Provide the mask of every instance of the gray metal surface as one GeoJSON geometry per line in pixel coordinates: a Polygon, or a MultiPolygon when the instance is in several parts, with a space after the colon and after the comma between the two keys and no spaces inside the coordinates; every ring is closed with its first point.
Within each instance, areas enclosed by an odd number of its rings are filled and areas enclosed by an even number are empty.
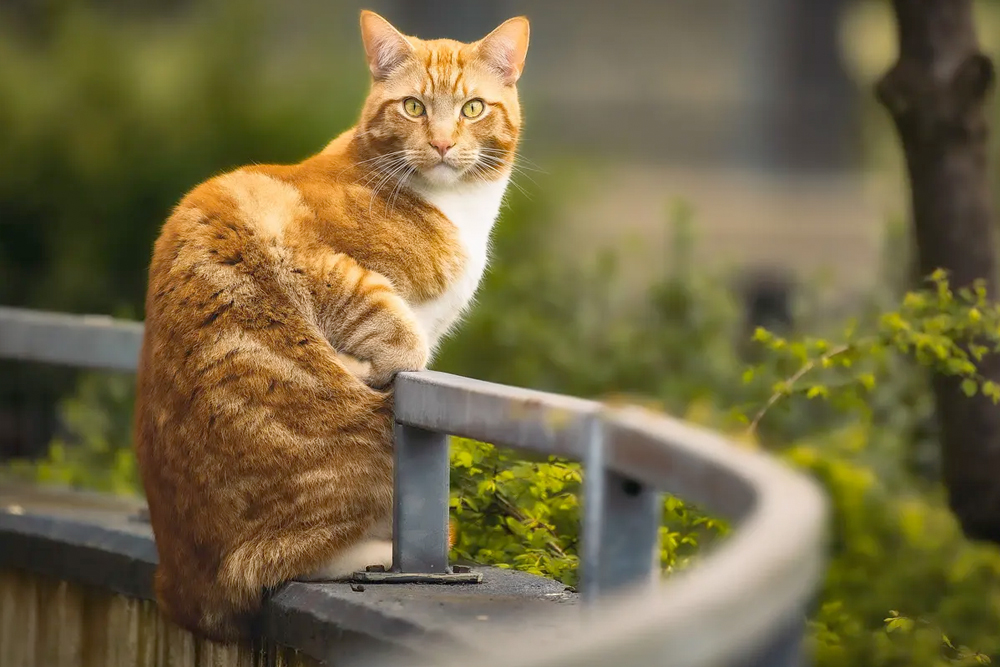
{"type": "Polygon", "coordinates": [[[598,548],[595,560],[596,570],[592,580],[583,582],[582,590],[585,600],[589,601],[603,594],[620,589],[633,589],[638,586],[648,586],[656,583],[661,567],[659,529],[662,516],[663,497],[655,488],[607,469],[590,473],[587,478],[596,478],[595,483],[602,486],[602,502],[596,512],[599,518],[595,522],[599,527],[598,548]]]}
{"type": "MultiPolygon", "coordinates": [[[[782,666],[799,662],[803,613],[821,578],[825,545],[826,503],[816,484],[766,456],[737,447],[716,434],[636,408],[611,409],[588,401],[481,382],[434,372],[400,374],[396,381],[396,417],[399,427],[397,463],[394,558],[400,570],[439,571],[447,565],[442,546],[447,529],[447,433],[581,461],[587,469],[582,576],[600,596],[586,614],[557,626],[519,628],[516,643],[501,629],[485,628],[469,652],[447,650],[426,664],[495,666],[684,665],[692,667],[745,664],[749,656],[763,656],[754,664],[782,666]],[[690,568],[654,586],[634,587],[656,565],[653,550],[659,491],[668,491],[734,522],[733,535],[690,568]]],[[[0,309],[0,357],[127,370],[137,348],[141,325],[0,309]]]]}
{"type": "Polygon", "coordinates": [[[75,315],[18,309],[0,306],[0,358],[65,365],[77,367],[121,371],[134,371],[137,366],[143,328],[141,323],[122,321],[99,315],[75,315]]]}
{"type": "Polygon", "coordinates": [[[395,414],[397,422],[436,431],[548,455],[554,455],[582,461],[586,453],[590,417],[600,409],[597,403],[580,399],[502,385],[431,371],[417,373],[405,373],[398,375],[395,384],[395,414]]]}
{"type": "Polygon", "coordinates": [[[696,488],[697,479],[710,484],[696,495],[710,508],[728,508],[724,515],[737,521],[732,535],[690,567],[649,589],[629,595],[605,595],[576,624],[561,628],[556,642],[550,632],[528,631],[513,644],[501,634],[482,636],[480,651],[443,654],[419,665],[449,667],[473,663],[480,667],[574,667],[672,665],[691,667],[739,666],[758,655],[760,659],[749,664],[783,667],[794,664],[809,664],[798,653],[803,630],[802,617],[822,575],[825,548],[826,502],[814,483],[764,455],[733,446],[716,434],[635,408],[609,411],[609,466],[635,470],[645,466],[641,478],[661,488],[696,488]],[[746,501],[743,507],[733,503],[738,497],[746,501]],[[682,477],[694,473],[694,482],[682,477]]]}
{"type": "Polygon", "coordinates": [[[395,442],[393,537],[393,571],[442,574],[447,571],[448,557],[449,444],[447,435],[411,426],[397,424],[395,442]]]}

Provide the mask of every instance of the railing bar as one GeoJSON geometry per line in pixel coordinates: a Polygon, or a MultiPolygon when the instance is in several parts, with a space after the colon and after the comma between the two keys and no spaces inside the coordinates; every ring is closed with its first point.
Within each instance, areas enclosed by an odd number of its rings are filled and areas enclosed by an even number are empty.
{"type": "Polygon", "coordinates": [[[590,417],[599,410],[599,403],[499,385],[430,371],[418,373],[403,373],[396,377],[394,410],[397,422],[522,450],[580,460],[585,456],[585,439],[590,417]]]}
{"type": "Polygon", "coordinates": [[[739,467],[733,465],[733,447],[721,437],[711,432],[638,409],[622,409],[608,425],[606,465],[621,474],[682,498],[726,519],[739,522],[752,513],[758,500],[751,478],[742,474],[739,467]]]}
{"type": "Polygon", "coordinates": [[[0,306],[0,358],[87,368],[123,371],[134,371],[137,367],[142,338],[143,327],[141,323],[117,321],[107,316],[73,315],[33,311],[0,306]]]}

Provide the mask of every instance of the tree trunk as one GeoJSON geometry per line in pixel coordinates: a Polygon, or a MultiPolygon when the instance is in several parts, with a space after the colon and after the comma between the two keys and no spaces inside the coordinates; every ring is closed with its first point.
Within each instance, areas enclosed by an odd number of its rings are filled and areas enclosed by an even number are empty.
{"type": "MultiPolygon", "coordinates": [[[[987,168],[988,130],[983,102],[992,88],[994,73],[991,61],[980,52],[974,28],[972,0],[893,0],[899,35],[899,60],[877,85],[877,95],[892,116],[903,146],[910,182],[913,223],[920,272],[925,277],[939,267],[947,270],[954,289],[983,279],[993,299],[997,293],[996,252],[987,168]]],[[[943,467],[950,504],[968,536],[1000,543],[1000,408],[981,395],[971,399],[963,396],[956,378],[936,376],[933,385],[942,434],[943,467]]],[[[989,380],[1000,381],[1000,355],[985,359],[980,370],[989,380]]]]}

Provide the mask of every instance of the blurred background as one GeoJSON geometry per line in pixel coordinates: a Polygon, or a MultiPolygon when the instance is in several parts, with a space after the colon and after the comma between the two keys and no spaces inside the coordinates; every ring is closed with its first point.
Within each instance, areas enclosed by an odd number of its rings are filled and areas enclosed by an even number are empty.
{"type": "MultiPolygon", "coordinates": [[[[475,377],[585,396],[631,396],[691,420],[739,434],[729,414],[763,404],[771,385],[742,381],[755,353],[746,342],[755,326],[822,335],[852,317],[868,323],[909,285],[906,183],[896,136],[870,90],[895,57],[894,27],[888,0],[372,0],[1,0],[0,5],[0,304],[141,318],[151,244],[174,202],[202,179],[247,162],[298,162],[353,123],[368,81],[357,24],[361,7],[377,10],[409,35],[476,40],[509,16],[526,14],[533,28],[521,89],[526,119],[521,173],[496,233],[496,256],[474,312],[441,353],[435,367],[475,377]]],[[[830,576],[812,626],[820,665],[977,665],[1000,649],[1000,552],[964,541],[941,499],[932,399],[924,374],[900,359],[872,393],[865,417],[822,403],[792,400],[761,424],[762,443],[826,483],[837,510],[830,576]],[[914,622],[886,625],[892,610],[914,622]]],[[[0,468],[9,476],[123,493],[140,493],[129,444],[131,378],[5,363],[0,364],[0,468]]],[[[1000,47],[1000,2],[977,3],[979,38],[993,57],[1000,47]]]]}

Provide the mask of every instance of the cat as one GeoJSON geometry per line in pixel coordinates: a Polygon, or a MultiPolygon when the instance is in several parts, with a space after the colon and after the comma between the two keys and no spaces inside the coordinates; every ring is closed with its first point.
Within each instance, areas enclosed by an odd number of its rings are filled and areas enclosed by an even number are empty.
{"type": "Polygon", "coordinates": [[[369,565],[391,566],[393,431],[391,382],[397,372],[421,370],[472,300],[487,263],[489,238],[512,171],[521,125],[517,88],[528,46],[529,26],[526,17],[511,18],[478,42],[426,41],[402,34],[376,13],[364,11],[359,22],[372,83],[357,124],[300,164],[247,166],[206,181],[185,195],[165,222],[154,245],[146,297],[146,324],[138,371],[134,442],[159,556],[154,586],[162,613],[182,627],[214,641],[229,642],[250,636],[265,593],[289,580],[340,579],[369,565]]]}

